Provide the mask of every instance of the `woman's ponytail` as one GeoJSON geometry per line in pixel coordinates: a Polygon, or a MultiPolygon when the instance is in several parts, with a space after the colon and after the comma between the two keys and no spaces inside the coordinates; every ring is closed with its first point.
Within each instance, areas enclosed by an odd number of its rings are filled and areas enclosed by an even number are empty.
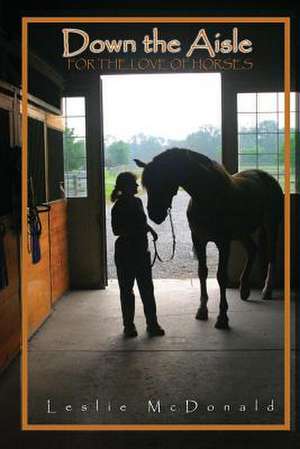
{"type": "Polygon", "coordinates": [[[120,192],[117,187],[114,187],[114,188],[111,194],[111,201],[114,202],[119,198],[121,193],[120,192]]]}

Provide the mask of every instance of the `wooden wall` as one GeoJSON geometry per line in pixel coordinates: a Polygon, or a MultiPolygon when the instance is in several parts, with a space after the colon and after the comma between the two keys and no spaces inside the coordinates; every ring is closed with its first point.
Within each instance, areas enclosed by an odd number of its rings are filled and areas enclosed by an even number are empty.
{"type": "MultiPolygon", "coordinates": [[[[53,306],[69,288],[67,234],[67,205],[65,199],[50,203],[50,211],[41,213],[42,232],[40,240],[41,252],[42,257],[39,263],[35,264],[30,263],[28,270],[29,328],[29,335],[33,334],[47,318],[51,312],[53,306]]],[[[9,218],[1,218],[7,229],[5,237],[5,249],[7,262],[9,285],[4,289],[0,290],[0,370],[2,370],[18,352],[20,348],[21,322],[21,306],[19,286],[19,243],[16,235],[10,228],[11,224],[9,218]]]]}
{"type": "Polygon", "coordinates": [[[51,272],[51,301],[53,305],[68,289],[69,287],[68,251],[67,234],[67,204],[65,200],[60,200],[51,203],[49,222],[50,236],[51,272]]]}
{"type": "Polygon", "coordinates": [[[0,290],[0,370],[7,365],[18,351],[20,346],[20,335],[21,331],[20,327],[21,319],[21,307],[19,289],[20,284],[19,279],[19,261],[18,240],[16,235],[11,228],[11,220],[7,217],[2,217],[1,221],[5,226],[7,231],[4,240],[4,244],[8,274],[8,286],[4,289],[0,290]]]}
{"type": "Polygon", "coordinates": [[[41,325],[49,315],[52,307],[57,301],[69,288],[67,234],[67,209],[66,200],[59,200],[49,203],[51,211],[41,213],[40,217],[42,225],[42,234],[40,240],[42,258],[38,264],[30,264],[29,269],[29,289],[28,293],[29,303],[29,334],[32,335],[41,325]]]}
{"type": "Polygon", "coordinates": [[[51,307],[51,286],[50,263],[49,227],[49,212],[40,213],[40,218],[42,226],[42,233],[40,238],[41,258],[37,264],[30,263],[28,271],[28,290],[29,312],[29,334],[31,334],[37,330],[50,313],[51,307]]]}

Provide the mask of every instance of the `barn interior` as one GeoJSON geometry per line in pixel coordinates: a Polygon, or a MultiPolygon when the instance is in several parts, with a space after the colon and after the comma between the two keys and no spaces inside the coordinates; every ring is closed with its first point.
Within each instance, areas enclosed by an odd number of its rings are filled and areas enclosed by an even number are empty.
{"type": "MultiPolygon", "coordinates": [[[[229,332],[219,331],[213,326],[218,309],[218,286],[215,280],[209,280],[209,322],[199,322],[194,319],[199,299],[198,279],[155,280],[160,317],[167,336],[157,339],[147,339],[141,303],[137,301],[137,325],[140,330],[139,338],[131,341],[122,339],[117,281],[107,284],[107,267],[104,190],[104,157],[102,91],[101,75],[120,73],[115,63],[102,66],[101,70],[69,69],[62,55],[62,28],[70,28],[70,23],[31,23],[28,27],[28,205],[36,206],[41,223],[40,249],[42,259],[34,264],[34,250],[29,248],[25,265],[28,293],[28,423],[37,425],[86,424],[282,424],[284,419],[284,388],[286,375],[284,369],[284,309],[283,280],[284,225],[279,237],[275,299],[261,302],[260,295],[264,272],[260,257],[252,276],[253,293],[249,301],[241,303],[237,286],[244,255],[237,243],[233,247],[230,261],[228,299],[232,327],[229,332]],[[83,195],[68,197],[65,174],[64,137],[66,117],[61,100],[84,97],[85,146],[86,190],[83,195]],[[162,412],[149,411],[149,399],[154,405],[161,400],[162,412]],[[186,400],[190,400],[189,407],[198,409],[186,414],[186,400]],[[238,409],[245,402],[248,408],[245,414],[238,409]],[[231,404],[229,413],[224,413],[224,404],[231,404]],[[81,410],[82,404],[89,404],[88,413],[81,410]],[[169,409],[175,403],[176,412],[169,409]]],[[[1,423],[3,429],[20,418],[16,408],[21,342],[21,311],[20,220],[22,84],[20,66],[20,24],[3,8],[1,19],[0,111],[1,117],[1,205],[0,217],[7,275],[0,292],[0,377],[1,406],[8,411],[1,423]]],[[[231,174],[238,172],[240,156],[237,99],[239,94],[253,93],[258,94],[284,92],[284,31],[281,23],[253,24],[239,24],[240,32],[255,43],[252,69],[221,70],[215,66],[211,72],[221,72],[222,92],[222,163],[231,174]]],[[[299,134],[299,100],[296,94],[295,125],[295,154],[292,161],[293,184],[291,188],[291,291],[297,290],[298,238],[295,227],[300,183],[299,134]]],[[[122,37],[139,41],[155,26],[154,22],[130,24],[71,24],[89,33],[91,39],[122,37]]],[[[160,23],[159,28],[164,39],[169,40],[175,35],[186,47],[200,28],[199,23],[160,23]]],[[[299,93],[296,56],[298,52],[297,21],[292,18],[291,59],[291,92],[299,93]]],[[[209,34],[216,30],[223,35],[231,34],[232,24],[205,24],[209,34]]],[[[292,303],[292,381],[295,368],[295,315],[292,303]]],[[[122,73],[141,73],[137,68],[125,68],[122,73]]],[[[142,59],[145,55],[137,50],[133,59],[142,59]]],[[[189,72],[190,67],[178,69],[178,73],[189,72]]],[[[149,66],[145,73],[158,72],[149,66]]],[[[294,401],[291,410],[294,419],[294,401]]],[[[167,61],[172,57],[164,54],[167,61]]]]}

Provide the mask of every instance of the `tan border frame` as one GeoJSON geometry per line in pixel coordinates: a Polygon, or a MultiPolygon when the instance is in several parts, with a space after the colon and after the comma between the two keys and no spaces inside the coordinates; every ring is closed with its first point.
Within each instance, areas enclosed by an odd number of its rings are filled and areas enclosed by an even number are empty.
{"type": "Polygon", "coordinates": [[[21,284],[22,306],[22,355],[21,364],[22,398],[22,430],[96,430],[113,431],[117,430],[130,431],[151,431],[206,430],[212,431],[225,430],[271,430],[282,430],[289,431],[291,422],[291,404],[290,397],[291,393],[290,370],[291,366],[290,311],[290,116],[289,112],[290,108],[290,17],[167,17],[22,17],[22,103],[23,107],[22,124],[22,228],[21,245],[21,284]],[[66,23],[76,23],[222,23],[284,23],[284,81],[285,103],[285,184],[284,207],[284,227],[285,231],[284,242],[284,423],[277,425],[159,425],[34,425],[28,424],[28,300],[27,292],[28,278],[27,229],[27,150],[28,128],[28,23],[66,23]]]}

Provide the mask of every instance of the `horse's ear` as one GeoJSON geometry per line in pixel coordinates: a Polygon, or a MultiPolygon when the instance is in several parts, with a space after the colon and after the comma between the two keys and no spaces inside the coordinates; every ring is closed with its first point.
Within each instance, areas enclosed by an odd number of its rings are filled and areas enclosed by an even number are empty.
{"type": "Polygon", "coordinates": [[[134,159],[134,161],[138,167],[145,168],[147,164],[143,162],[138,159],[134,159]]]}

